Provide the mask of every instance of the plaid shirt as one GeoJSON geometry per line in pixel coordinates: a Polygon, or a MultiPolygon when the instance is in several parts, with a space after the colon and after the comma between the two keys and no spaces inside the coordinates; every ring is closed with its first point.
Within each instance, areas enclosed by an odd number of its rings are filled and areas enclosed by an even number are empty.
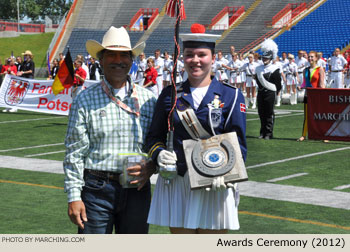
{"type": "MultiPolygon", "coordinates": [[[[145,138],[149,129],[153,115],[156,99],[153,93],[135,84],[140,108],[140,117],[138,118],[133,114],[127,112],[115,104],[111,100],[103,90],[100,84],[96,84],[80,93],[74,100],[70,110],[68,126],[65,142],[66,150],[66,155],[64,160],[65,182],[65,190],[68,194],[68,202],[80,200],[81,191],[84,184],[83,174],[85,169],[116,172],[122,172],[123,153],[143,153],[145,138]]],[[[131,108],[135,108],[133,98],[130,97],[133,87],[129,85],[129,89],[126,96],[122,101],[131,108]]],[[[114,96],[114,90],[109,83],[105,81],[114,96]]],[[[115,97],[119,98],[116,94],[115,97]]]]}

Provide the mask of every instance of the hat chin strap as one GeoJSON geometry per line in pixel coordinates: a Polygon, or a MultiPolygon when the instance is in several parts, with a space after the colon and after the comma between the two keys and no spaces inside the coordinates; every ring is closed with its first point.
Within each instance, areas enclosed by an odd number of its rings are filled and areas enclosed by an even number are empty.
{"type": "Polygon", "coordinates": [[[263,64],[266,65],[267,65],[271,63],[272,59],[268,58],[263,58],[262,61],[263,59],[263,64]],[[264,61],[264,59],[265,59],[265,60],[264,61]]]}

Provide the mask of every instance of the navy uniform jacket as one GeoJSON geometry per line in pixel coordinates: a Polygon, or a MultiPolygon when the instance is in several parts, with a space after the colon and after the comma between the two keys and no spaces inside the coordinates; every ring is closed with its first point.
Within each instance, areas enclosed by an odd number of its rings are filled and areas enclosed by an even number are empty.
{"type": "MultiPolygon", "coordinates": [[[[213,134],[209,123],[209,109],[207,105],[213,101],[215,95],[219,95],[219,100],[224,104],[222,111],[221,122],[217,128],[214,128],[216,135],[236,131],[244,161],[246,159],[247,151],[246,139],[245,135],[246,129],[246,118],[244,97],[238,89],[238,95],[235,107],[225,128],[224,126],[231,110],[232,105],[234,101],[236,89],[234,87],[220,83],[215,77],[211,83],[206,94],[196,111],[193,106],[193,100],[191,95],[189,81],[184,82],[182,86],[183,90],[179,99],[183,99],[190,104],[203,127],[209,134],[213,134]]],[[[146,138],[146,146],[150,156],[155,163],[157,163],[157,157],[160,151],[166,148],[166,140],[168,129],[168,115],[171,108],[171,85],[163,90],[158,99],[149,132],[146,138]]],[[[184,176],[187,168],[182,143],[183,140],[192,139],[182,124],[175,109],[174,116],[174,150],[177,156],[177,167],[179,175],[184,176]]]]}

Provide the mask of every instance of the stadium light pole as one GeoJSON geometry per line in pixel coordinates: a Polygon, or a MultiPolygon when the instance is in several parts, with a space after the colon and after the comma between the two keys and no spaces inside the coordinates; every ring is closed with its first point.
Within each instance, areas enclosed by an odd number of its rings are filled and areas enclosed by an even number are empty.
{"type": "Polygon", "coordinates": [[[19,25],[20,21],[19,6],[19,0],[17,0],[17,22],[18,20],[17,30],[18,34],[20,31],[20,23],[19,25]]]}

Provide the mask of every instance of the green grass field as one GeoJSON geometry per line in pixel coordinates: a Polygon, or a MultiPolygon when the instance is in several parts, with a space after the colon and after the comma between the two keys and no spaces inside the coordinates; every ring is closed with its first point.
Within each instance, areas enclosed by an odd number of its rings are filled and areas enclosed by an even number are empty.
{"type": "Polygon", "coordinates": [[[46,51],[49,46],[54,35],[52,31],[51,33],[45,33],[30,35],[20,35],[19,37],[5,38],[0,38],[0,58],[2,63],[4,64],[4,59],[10,57],[13,50],[13,56],[22,56],[23,59],[22,53],[26,50],[30,50],[34,56],[33,60],[35,63],[36,67],[46,67],[47,61],[46,51]]]}
{"type": "MultiPolygon", "coordinates": [[[[3,167],[0,171],[0,234],[14,234],[27,233],[32,234],[55,233],[76,233],[76,227],[68,220],[67,211],[66,195],[63,191],[63,175],[39,172],[10,169],[3,167]]],[[[316,234],[345,233],[350,234],[350,211],[342,209],[254,197],[241,196],[239,214],[241,229],[230,233],[263,234],[286,233],[312,233],[316,234]]],[[[23,157],[30,156],[34,158],[62,161],[64,156],[64,140],[67,122],[67,117],[56,116],[23,111],[16,113],[0,113],[0,155],[23,157]],[[35,147],[19,150],[10,150],[17,148],[43,145],[44,144],[59,144],[54,146],[44,147],[35,147]]],[[[314,141],[296,142],[301,133],[303,116],[302,104],[295,106],[282,105],[278,110],[274,132],[274,139],[269,141],[258,139],[260,122],[256,113],[248,109],[247,120],[248,157],[246,163],[247,167],[323,151],[337,149],[350,146],[349,142],[330,142],[314,141]]],[[[302,172],[309,175],[275,182],[274,184],[323,189],[333,191],[335,186],[349,184],[350,172],[350,150],[346,149],[307,158],[299,159],[248,169],[249,180],[258,182],[302,172]]],[[[150,225],[150,233],[169,233],[168,228],[150,225]]],[[[343,193],[350,193],[350,189],[342,189],[343,193]]]]}

